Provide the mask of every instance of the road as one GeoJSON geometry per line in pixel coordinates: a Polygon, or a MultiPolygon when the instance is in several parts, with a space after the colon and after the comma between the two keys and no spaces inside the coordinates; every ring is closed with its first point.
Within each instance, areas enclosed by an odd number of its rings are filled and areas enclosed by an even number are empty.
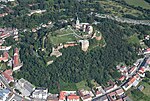
{"type": "MultiPolygon", "coordinates": [[[[1,74],[0,75],[0,79],[3,83],[7,89],[9,89],[12,93],[13,92],[14,95],[14,98],[20,99],[24,99],[24,101],[31,101],[29,100],[24,98],[18,94],[14,92],[13,91],[13,89],[9,86],[7,82],[1,74]]],[[[10,99],[7,99],[7,101],[10,101],[10,99]]]]}
{"type": "MultiPolygon", "coordinates": [[[[105,14],[97,14],[94,16],[101,18],[105,18],[117,21],[123,23],[128,23],[130,24],[141,25],[139,24],[144,25],[150,26],[150,20],[137,20],[126,18],[120,18],[116,16],[113,16],[105,14]]],[[[95,22],[95,24],[96,24],[101,22],[95,22]]]]}

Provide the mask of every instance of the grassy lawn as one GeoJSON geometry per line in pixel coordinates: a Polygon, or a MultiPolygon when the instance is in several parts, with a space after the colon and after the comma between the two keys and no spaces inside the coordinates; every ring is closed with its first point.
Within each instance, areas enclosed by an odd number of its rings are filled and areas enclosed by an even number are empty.
{"type": "Polygon", "coordinates": [[[69,28],[62,28],[62,29],[55,31],[55,33],[53,34],[57,35],[61,35],[70,34],[74,32],[69,28]]]}
{"type": "Polygon", "coordinates": [[[67,27],[69,28],[63,28],[54,32],[54,33],[51,34],[53,35],[49,35],[49,39],[51,40],[52,44],[57,45],[61,43],[63,43],[75,41],[77,40],[75,36],[74,37],[74,32],[70,29],[72,28],[67,27]]]}
{"type": "Polygon", "coordinates": [[[128,43],[133,44],[134,44],[140,45],[139,39],[137,34],[135,34],[133,35],[128,38],[128,43]]]}
{"type": "Polygon", "coordinates": [[[145,95],[150,96],[150,85],[149,84],[145,82],[141,82],[141,86],[142,85],[146,88],[142,91],[145,95]]]}
{"type": "Polygon", "coordinates": [[[150,6],[146,1],[142,0],[126,0],[124,1],[130,5],[134,5],[132,6],[138,7],[138,6],[142,7],[146,9],[150,9],[150,6]]]}
{"type": "Polygon", "coordinates": [[[77,89],[80,90],[81,89],[90,90],[90,88],[88,86],[87,82],[85,80],[77,83],[76,82],[77,89]]]}
{"type": "Polygon", "coordinates": [[[61,82],[60,85],[60,89],[64,91],[69,91],[67,90],[72,91],[77,91],[77,88],[75,83],[71,83],[61,82]]]}
{"type": "Polygon", "coordinates": [[[52,43],[52,44],[57,45],[61,43],[71,42],[72,41],[76,41],[76,38],[72,35],[67,35],[65,36],[60,36],[62,37],[58,36],[51,36],[49,37],[52,43]]]}

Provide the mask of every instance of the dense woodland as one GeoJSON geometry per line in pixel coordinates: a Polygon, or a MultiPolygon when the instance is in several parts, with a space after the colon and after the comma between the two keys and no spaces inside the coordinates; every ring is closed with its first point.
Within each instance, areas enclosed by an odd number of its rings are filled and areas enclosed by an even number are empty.
{"type": "MultiPolygon", "coordinates": [[[[36,86],[40,86],[49,88],[50,92],[57,92],[64,88],[59,88],[61,81],[68,83],[76,83],[80,81],[85,80],[89,81],[95,79],[99,84],[103,84],[105,85],[108,80],[117,78],[121,75],[116,70],[116,65],[121,62],[125,62],[127,65],[131,65],[138,57],[137,52],[140,47],[138,44],[132,44],[127,42],[127,38],[132,35],[136,33],[144,35],[150,28],[146,26],[135,26],[126,24],[122,24],[111,20],[105,19],[100,19],[88,14],[92,12],[104,12],[99,3],[94,2],[94,0],[87,0],[85,3],[80,0],[44,0],[46,1],[38,0],[18,0],[19,6],[16,6],[13,8],[14,12],[4,18],[0,18],[1,26],[16,27],[22,30],[25,28],[33,28],[37,26],[41,23],[46,23],[50,20],[56,23],[52,29],[47,29],[43,28],[36,33],[26,32],[27,33],[20,32],[20,37],[21,39],[18,45],[20,48],[20,56],[22,61],[24,65],[20,71],[13,75],[17,78],[24,78],[28,80],[36,86]],[[57,21],[59,20],[71,18],[76,18],[76,12],[82,22],[93,22],[94,20],[102,22],[99,24],[94,26],[94,28],[101,31],[106,41],[106,46],[102,48],[99,47],[87,52],[82,52],[79,46],[74,47],[70,47],[66,49],[61,50],[63,54],[61,57],[57,58],[55,62],[47,67],[46,62],[49,58],[48,56],[49,54],[38,49],[42,47],[42,39],[47,33],[52,32],[59,28],[64,27],[57,21]],[[29,9],[46,9],[48,12],[41,15],[35,14],[30,17],[25,14],[29,12],[29,9]],[[36,4],[33,6],[29,8],[28,4],[36,4]]],[[[51,51],[52,43],[47,39],[45,46],[47,51],[51,51]]],[[[150,43],[147,42],[148,46],[150,43]]]]}

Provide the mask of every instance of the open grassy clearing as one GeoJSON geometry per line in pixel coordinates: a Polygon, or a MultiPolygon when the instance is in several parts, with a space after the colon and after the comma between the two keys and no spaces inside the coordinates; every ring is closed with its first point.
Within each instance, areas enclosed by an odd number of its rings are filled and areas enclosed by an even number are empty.
{"type": "Polygon", "coordinates": [[[114,1],[109,1],[111,0],[107,1],[109,0],[101,0],[99,1],[102,6],[107,13],[117,16],[122,17],[124,15],[128,15],[126,14],[132,15],[136,17],[144,14],[142,12],[132,8],[129,8],[129,7],[118,3],[114,1]]]}
{"type": "Polygon", "coordinates": [[[140,42],[137,34],[135,34],[131,36],[128,38],[128,43],[133,44],[141,45],[140,44],[140,42]]]}
{"type": "Polygon", "coordinates": [[[71,91],[76,91],[77,89],[77,88],[75,83],[70,83],[60,82],[60,89],[66,91],[70,90],[71,91]]]}
{"type": "Polygon", "coordinates": [[[54,35],[59,35],[70,34],[74,32],[69,28],[62,28],[62,29],[55,31],[54,35]]]}
{"type": "Polygon", "coordinates": [[[55,36],[51,36],[49,37],[52,43],[52,44],[57,45],[61,43],[72,42],[72,41],[76,41],[76,40],[75,36],[71,35],[68,35],[64,36],[60,36],[62,37],[55,36]]]}
{"type": "Polygon", "coordinates": [[[80,89],[90,90],[90,88],[89,88],[87,83],[85,79],[84,81],[83,81],[76,83],[77,89],[81,90],[80,89]]]}
{"type": "Polygon", "coordinates": [[[145,9],[150,9],[150,7],[149,3],[145,2],[147,1],[141,0],[124,0],[127,4],[132,5],[136,7],[140,6],[141,7],[145,9]]]}

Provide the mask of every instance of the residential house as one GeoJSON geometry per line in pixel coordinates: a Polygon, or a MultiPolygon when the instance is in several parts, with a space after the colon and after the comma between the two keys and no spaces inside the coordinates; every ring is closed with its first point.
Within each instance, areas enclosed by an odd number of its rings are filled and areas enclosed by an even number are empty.
{"type": "Polygon", "coordinates": [[[140,80],[140,77],[137,73],[136,75],[129,79],[129,80],[124,86],[123,84],[123,89],[126,90],[127,90],[133,86],[135,86],[135,87],[139,84],[140,80]]]}
{"type": "Polygon", "coordinates": [[[144,50],[143,53],[144,54],[149,54],[150,52],[150,48],[148,48],[144,50]]]}
{"type": "Polygon", "coordinates": [[[90,91],[89,91],[82,89],[83,90],[79,90],[78,92],[80,96],[83,101],[91,101],[93,96],[95,95],[90,91]]]}
{"type": "Polygon", "coordinates": [[[78,101],[78,96],[76,95],[76,91],[61,91],[59,97],[59,101],[78,101]]]}
{"type": "Polygon", "coordinates": [[[0,63],[2,60],[3,62],[7,62],[9,57],[9,54],[6,52],[4,52],[3,54],[3,58],[1,55],[0,59],[0,63]]]}
{"type": "Polygon", "coordinates": [[[48,95],[48,89],[44,88],[37,88],[33,91],[32,96],[33,98],[37,100],[46,100],[48,95]]]}
{"type": "Polygon", "coordinates": [[[13,79],[12,73],[13,73],[11,69],[7,70],[5,70],[2,74],[8,83],[13,82],[14,82],[14,77],[13,79]]]}
{"type": "Polygon", "coordinates": [[[74,94],[69,94],[71,95],[67,96],[67,101],[80,101],[80,97],[74,94]]]}
{"type": "Polygon", "coordinates": [[[24,64],[20,62],[19,56],[19,52],[18,48],[15,48],[15,51],[13,61],[13,71],[19,70],[23,65],[24,64]]]}
{"type": "Polygon", "coordinates": [[[120,96],[124,94],[124,92],[122,88],[119,89],[115,91],[118,96],[120,96]]]}
{"type": "Polygon", "coordinates": [[[110,86],[104,89],[106,93],[107,93],[113,90],[119,86],[115,85],[117,84],[110,86]]]}
{"type": "Polygon", "coordinates": [[[0,51],[7,51],[11,49],[11,46],[0,46],[0,51]]]}
{"type": "Polygon", "coordinates": [[[105,92],[102,87],[103,86],[98,86],[100,87],[95,87],[97,88],[93,89],[94,94],[95,92],[96,97],[103,95],[105,92]]]}
{"type": "Polygon", "coordinates": [[[109,100],[110,101],[116,101],[117,100],[116,93],[117,92],[112,92],[108,94],[107,95],[107,96],[109,100]]]}

